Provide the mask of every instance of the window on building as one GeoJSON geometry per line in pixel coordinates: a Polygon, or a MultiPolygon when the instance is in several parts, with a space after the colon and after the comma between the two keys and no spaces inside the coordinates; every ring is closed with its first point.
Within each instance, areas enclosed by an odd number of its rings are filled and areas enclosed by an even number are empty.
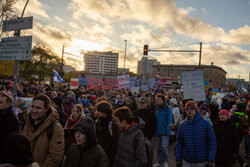
{"type": "Polygon", "coordinates": [[[157,68],[157,72],[160,72],[160,68],[157,68]]]}

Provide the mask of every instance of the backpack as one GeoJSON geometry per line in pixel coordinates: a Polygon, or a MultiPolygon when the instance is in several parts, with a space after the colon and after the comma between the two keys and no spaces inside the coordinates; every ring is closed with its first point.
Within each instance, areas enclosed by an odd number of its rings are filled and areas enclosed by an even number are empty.
{"type": "MultiPolygon", "coordinates": [[[[147,163],[146,167],[152,167],[153,163],[153,148],[151,142],[149,141],[145,138],[146,151],[147,155],[147,163]]],[[[134,147],[135,149],[137,144],[136,141],[137,140],[135,140],[138,135],[137,134],[134,138],[134,145],[133,143],[134,147]]]]}
{"type": "MultiPolygon", "coordinates": [[[[59,121],[57,120],[55,120],[51,122],[50,126],[46,129],[47,131],[46,130],[47,134],[48,140],[50,142],[51,139],[53,135],[53,132],[55,124],[59,121]]],[[[26,121],[22,121],[24,122],[21,124],[21,129],[22,131],[25,125],[26,121]]]]}
{"type": "Polygon", "coordinates": [[[249,129],[248,126],[248,116],[246,114],[239,112],[235,112],[235,114],[237,114],[239,119],[239,123],[236,123],[236,127],[237,125],[239,129],[239,133],[242,134],[248,134],[249,129]]]}

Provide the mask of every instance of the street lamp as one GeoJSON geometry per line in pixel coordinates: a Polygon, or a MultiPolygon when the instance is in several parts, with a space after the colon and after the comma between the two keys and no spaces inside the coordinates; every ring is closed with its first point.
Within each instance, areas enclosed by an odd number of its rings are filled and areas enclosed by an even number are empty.
{"type": "Polygon", "coordinates": [[[127,44],[127,40],[123,40],[125,41],[125,49],[124,62],[124,72],[125,70],[126,58],[126,54],[127,44]]]}

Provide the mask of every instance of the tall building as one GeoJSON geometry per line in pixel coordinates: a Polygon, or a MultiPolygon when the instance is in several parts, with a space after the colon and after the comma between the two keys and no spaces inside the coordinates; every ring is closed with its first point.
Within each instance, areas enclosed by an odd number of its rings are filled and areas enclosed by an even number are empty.
{"type": "Polygon", "coordinates": [[[85,65],[84,69],[87,73],[98,74],[117,74],[118,70],[118,60],[119,54],[117,53],[112,53],[112,51],[106,52],[89,51],[85,54],[84,59],[85,65]]]}
{"type": "Polygon", "coordinates": [[[154,64],[155,65],[160,64],[160,62],[159,62],[155,59],[150,59],[146,56],[143,56],[141,60],[142,61],[138,61],[137,70],[137,74],[140,75],[149,75],[151,76],[152,74],[154,64]]]}
{"type": "Polygon", "coordinates": [[[204,80],[209,82],[209,87],[214,88],[220,88],[225,86],[226,78],[226,71],[225,71],[220,67],[213,65],[214,64],[208,65],[204,65],[200,66],[196,65],[169,65],[163,64],[161,65],[154,65],[153,68],[153,75],[161,75],[171,77],[173,82],[179,83],[180,84],[182,83],[181,78],[182,80],[182,72],[195,70],[198,69],[203,69],[204,73],[204,80]]]}

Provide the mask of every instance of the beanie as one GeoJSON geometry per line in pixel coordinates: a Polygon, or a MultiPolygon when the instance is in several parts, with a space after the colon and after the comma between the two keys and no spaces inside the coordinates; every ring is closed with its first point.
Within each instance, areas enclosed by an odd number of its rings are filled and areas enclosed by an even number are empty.
{"type": "Polygon", "coordinates": [[[177,105],[177,100],[175,98],[171,98],[170,101],[172,103],[175,105],[177,105]]]}
{"type": "Polygon", "coordinates": [[[219,115],[223,114],[227,115],[227,118],[229,118],[229,112],[225,109],[221,110],[221,112],[220,110],[219,115]]]}
{"type": "Polygon", "coordinates": [[[186,111],[188,107],[189,108],[192,108],[196,110],[198,110],[198,109],[197,105],[195,101],[188,101],[185,106],[186,111]]]}

